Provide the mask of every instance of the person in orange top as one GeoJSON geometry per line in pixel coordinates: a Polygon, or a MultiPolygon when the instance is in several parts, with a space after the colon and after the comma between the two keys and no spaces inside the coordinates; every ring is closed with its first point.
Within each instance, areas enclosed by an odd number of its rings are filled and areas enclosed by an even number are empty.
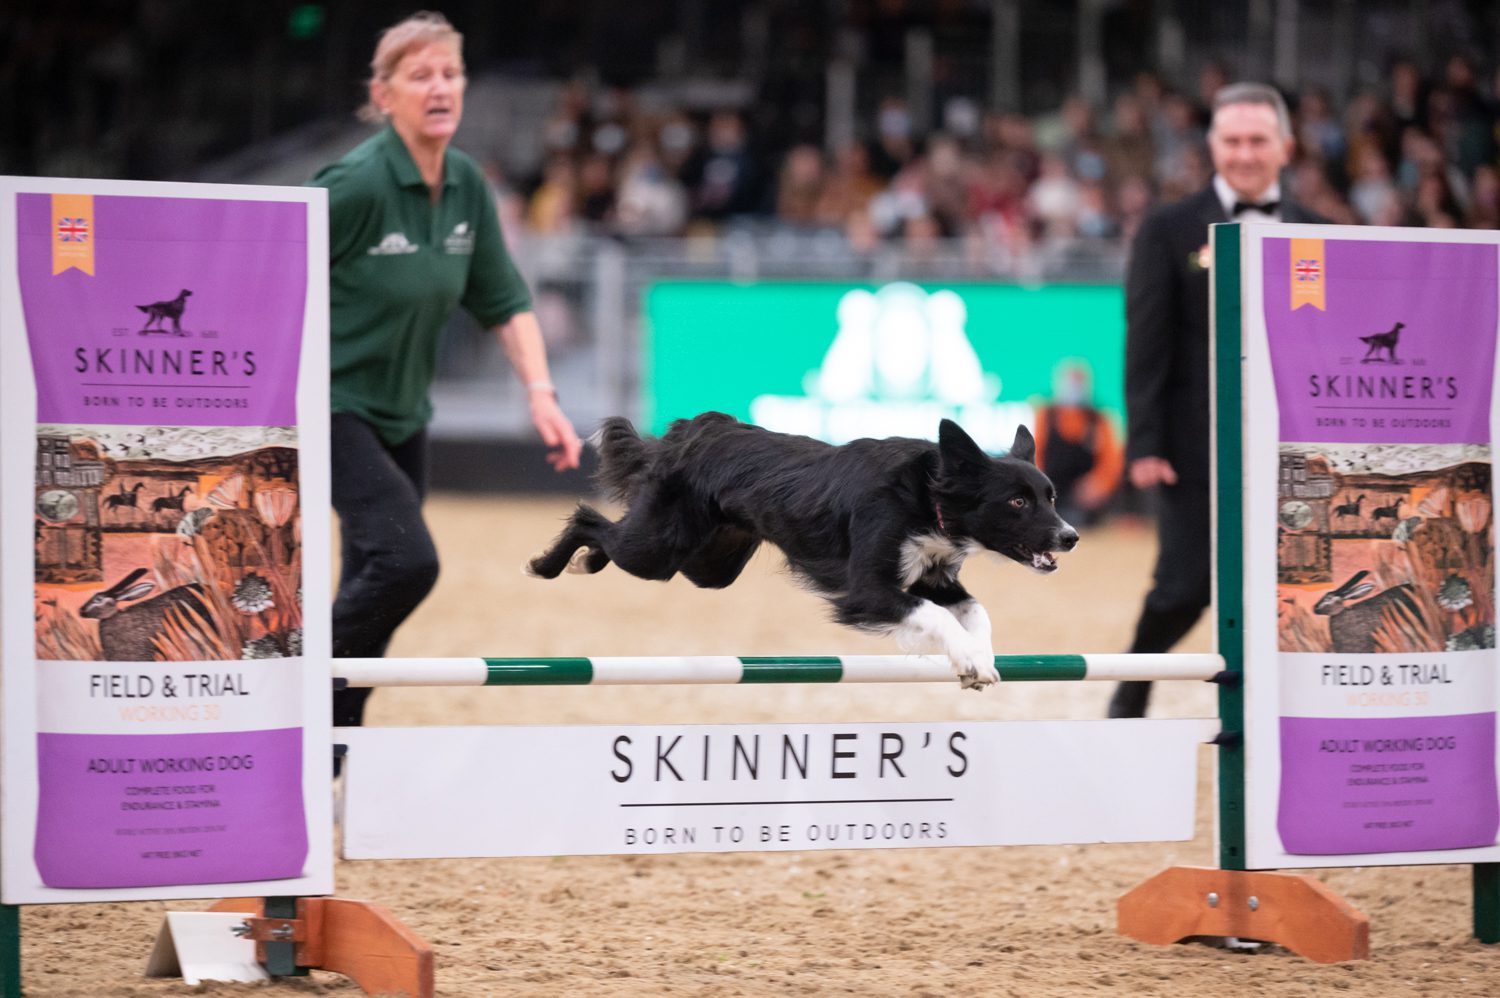
{"type": "Polygon", "coordinates": [[[1038,409],[1035,430],[1037,464],[1052,480],[1058,492],[1057,508],[1060,516],[1077,527],[1096,522],[1120,485],[1124,462],[1123,449],[1107,415],[1092,404],[1091,373],[1087,365],[1079,361],[1064,361],[1054,370],[1054,398],[1038,409]]]}

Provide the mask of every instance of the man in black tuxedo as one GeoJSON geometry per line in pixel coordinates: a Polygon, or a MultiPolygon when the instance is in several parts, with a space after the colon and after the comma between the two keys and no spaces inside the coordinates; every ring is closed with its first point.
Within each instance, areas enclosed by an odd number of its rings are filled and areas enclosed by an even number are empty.
{"type": "MultiPolygon", "coordinates": [[[[1326,222],[1282,197],[1279,177],[1294,147],[1288,108],[1274,88],[1243,82],[1220,88],[1215,98],[1208,144],[1216,173],[1208,189],[1148,216],[1133,243],[1127,281],[1126,407],[1128,428],[1126,454],[1128,477],[1136,489],[1158,488],[1158,553],[1153,588],[1145,599],[1130,652],[1165,653],[1188,632],[1211,601],[1209,294],[1209,225],[1230,221],[1326,222]]],[[[1109,705],[1109,717],[1139,717],[1145,714],[1151,683],[1121,682],[1109,705]]]]}

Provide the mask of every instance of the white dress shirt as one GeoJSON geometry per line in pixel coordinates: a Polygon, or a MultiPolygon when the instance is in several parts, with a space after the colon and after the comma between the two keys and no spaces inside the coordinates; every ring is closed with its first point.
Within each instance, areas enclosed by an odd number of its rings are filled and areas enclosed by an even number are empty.
{"type": "MultiPolygon", "coordinates": [[[[1235,202],[1253,200],[1243,198],[1233,190],[1225,179],[1216,173],[1212,181],[1213,187],[1227,217],[1232,221],[1282,221],[1280,208],[1273,212],[1268,212],[1255,209],[1245,210],[1237,218],[1233,212],[1235,202]]],[[[1257,204],[1281,200],[1281,189],[1278,181],[1273,184],[1258,197],[1253,199],[1257,204]]]]}

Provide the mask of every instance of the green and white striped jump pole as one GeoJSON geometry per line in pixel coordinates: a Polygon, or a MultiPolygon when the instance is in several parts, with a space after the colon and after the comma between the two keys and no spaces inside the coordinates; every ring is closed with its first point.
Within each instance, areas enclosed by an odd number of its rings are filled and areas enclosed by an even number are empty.
{"type": "MultiPolygon", "coordinates": [[[[863,683],[952,683],[957,680],[947,657],[936,655],[853,655],[841,656],[740,657],[732,656],[541,658],[469,658],[333,659],[333,676],[352,687],[449,686],[670,685],[863,683]]],[[[1085,654],[1077,655],[996,655],[994,663],[1003,681],[1158,680],[1212,680],[1224,670],[1224,661],[1218,654],[1085,654]]]]}

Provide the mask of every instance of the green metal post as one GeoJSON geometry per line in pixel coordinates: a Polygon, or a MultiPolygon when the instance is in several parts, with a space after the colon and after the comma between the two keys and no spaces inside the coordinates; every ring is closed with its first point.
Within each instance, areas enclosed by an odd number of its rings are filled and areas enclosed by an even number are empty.
{"type": "Polygon", "coordinates": [[[1473,864],[1474,935],[1480,942],[1488,944],[1500,943],[1500,863],[1485,863],[1473,864]]]}
{"type": "MultiPolygon", "coordinates": [[[[1226,671],[1244,676],[1244,648],[1242,428],[1243,424],[1240,248],[1240,225],[1216,225],[1212,230],[1214,428],[1216,444],[1216,508],[1217,652],[1224,657],[1226,671]]],[[[1245,870],[1244,698],[1242,681],[1220,684],[1218,697],[1222,733],[1218,749],[1219,861],[1222,870],[1245,870]]]]}
{"type": "Polygon", "coordinates": [[[22,998],[21,959],[20,907],[13,905],[0,905],[0,998],[22,998]]]}
{"type": "MultiPolygon", "coordinates": [[[[264,946],[266,955],[265,966],[267,973],[273,976],[309,976],[309,968],[297,966],[295,956],[296,942],[266,942],[264,946]]],[[[264,917],[293,919],[297,917],[297,896],[276,896],[264,898],[264,917]]]]}

